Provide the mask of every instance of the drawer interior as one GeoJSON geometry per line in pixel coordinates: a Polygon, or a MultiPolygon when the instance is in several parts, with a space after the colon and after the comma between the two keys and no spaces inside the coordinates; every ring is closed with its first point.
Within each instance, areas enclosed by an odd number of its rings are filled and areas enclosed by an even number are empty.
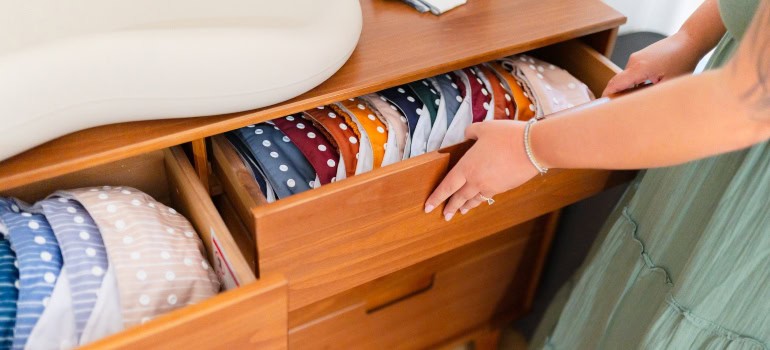
{"type": "MultiPolygon", "coordinates": [[[[289,310],[295,310],[398,270],[545,214],[592,195],[614,184],[625,181],[632,176],[597,170],[554,170],[546,176],[538,177],[521,187],[497,196],[495,205],[480,207],[467,215],[457,216],[450,224],[443,221],[439,209],[428,215],[423,213],[424,201],[450,168],[464,153],[471,144],[465,143],[422,155],[268,204],[237,153],[223,135],[212,137],[213,171],[227,199],[220,209],[233,226],[239,217],[248,237],[238,241],[256,246],[251,252],[257,273],[281,272],[289,280],[289,310]]],[[[606,83],[618,69],[592,48],[578,41],[569,41],[537,50],[533,54],[545,60],[561,66],[586,83],[596,94],[600,94],[606,83]]]]}
{"type": "Polygon", "coordinates": [[[2,196],[12,196],[31,203],[44,198],[57,190],[96,186],[130,186],[149,194],[157,200],[177,210],[189,220],[199,234],[208,253],[209,260],[228,290],[203,302],[162,315],[148,322],[85,346],[94,349],[133,349],[147,347],[156,347],[162,342],[164,347],[211,348],[229,345],[239,348],[249,347],[286,348],[286,282],[282,275],[276,274],[267,275],[257,281],[251,268],[253,264],[247,261],[199,180],[182,149],[175,148],[152,152],[112,163],[83,170],[3,192],[2,196]],[[212,332],[199,332],[204,328],[212,332]]]}
{"type": "Polygon", "coordinates": [[[225,283],[229,289],[245,283],[253,282],[255,278],[248,263],[244,259],[231,235],[198,179],[184,152],[179,147],[165,150],[152,152],[134,157],[64,175],[45,181],[28,185],[4,192],[3,196],[15,197],[31,203],[44,198],[57,190],[71,189],[95,186],[128,186],[141,190],[162,203],[176,209],[188,219],[196,230],[204,244],[209,255],[209,261],[216,267],[221,278],[225,275],[235,283],[225,283]]]}

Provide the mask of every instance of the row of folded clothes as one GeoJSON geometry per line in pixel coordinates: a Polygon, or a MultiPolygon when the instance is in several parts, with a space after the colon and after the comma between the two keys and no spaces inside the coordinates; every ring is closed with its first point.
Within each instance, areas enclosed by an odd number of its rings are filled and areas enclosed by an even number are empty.
{"type": "Polygon", "coordinates": [[[564,69],[527,55],[518,55],[455,71],[298,113],[225,133],[228,139],[256,180],[269,203],[301,192],[464,141],[465,129],[473,123],[495,120],[526,120],[537,118],[590,101],[595,98],[588,87],[564,69]]]}
{"type": "Polygon", "coordinates": [[[195,230],[185,217],[135,188],[103,186],[57,192],[31,206],[15,198],[0,198],[0,331],[0,349],[70,349],[118,332],[127,327],[143,323],[161,314],[201,301],[218,293],[221,285],[206,258],[203,245],[195,230]]]}

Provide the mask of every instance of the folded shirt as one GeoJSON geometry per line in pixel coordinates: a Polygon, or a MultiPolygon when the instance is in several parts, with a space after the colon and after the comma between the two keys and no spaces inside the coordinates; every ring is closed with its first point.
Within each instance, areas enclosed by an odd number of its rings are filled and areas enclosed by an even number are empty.
{"type": "Polygon", "coordinates": [[[485,82],[492,96],[492,101],[493,109],[492,118],[496,120],[501,120],[512,119],[514,108],[512,103],[512,99],[509,92],[507,92],[505,86],[494,71],[485,65],[480,65],[475,67],[476,68],[480,78],[485,82]]]}
{"type": "Polygon", "coordinates": [[[49,302],[55,286],[61,272],[63,262],[58,242],[47,220],[44,215],[30,212],[26,204],[12,199],[0,198],[0,220],[10,242],[11,247],[18,257],[19,279],[18,287],[19,293],[12,348],[20,349],[25,348],[31,334],[49,302]]]}
{"type": "Polygon", "coordinates": [[[340,122],[340,127],[353,132],[356,136],[349,139],[350,142],[358,145],[358,151],[355,157],[356,163],[355,174],[360,174],[371,171],[374,167],[374,151],[368,135],[366,131],[356,118],[354,114],[341,104],[336,103],[328,106],[335,112],[337,116],[343,118],[340,122]]]}
{"type": "Polygon", "coordinates": [[[13,332],[15,325],[18,294],[19,292],[16,286],[19,282],[19,272],[17,266],[18,263],[15,254],[11,248],[10,243],[4,236],[9,233],[0,228],[1,235],[0,238],[0,349],[10,349],[13,342],[13,332]]]}
{"type": "Polygon", "coordinates": [[[338,167],[335,179],[338,181],[346,178],[355,175],[358,161],[358,155],[360,147],[359,141],[359,137],[353,129],[347,123],[344,116],[340,115],[332,108],[328,106],[321,106],[316,108],[304,111],[303,113],[307,119],[313,122],[317,129],[327,135],[327,140],[336,147],[339,156],[338,167]]]}
{"type": "MultiPolygon", "coordinates": [[[[335,104],[346,111],[359,129],[361,136],[365,135],[372,153],[372,168],[377,168],[381,167],[384,159],[388,141],[388,131],[387,126],[368,105],[367,103],[359,98],[352,98],[335,104]]],[[[368,146],[362,143],[362,147],[368,146]]]]}
{"type": "Polygon", "coordinates": [[[509,95],[506,96],[506,99],[510,98],[514,108],[513,113],[513,119],[515,120],[526,121],[536,116],[535,115],[536,108],[531,100],[527,96],[522,87],[520,82],[516,80],[512,73],[513,66],[505,60],[488,62],[487,64],[497,75],[500,79],[509,95]]]}
{"type": "Polygon", "coordinates": [[[460,95],[456,96],[460,104],[454,117],[448,127],[444,139],[441,144],[441,148],[446,147],[465,141],[465,129],[474,122],[474,114],[472,92],[471,84],[466,74],[461,71],[453,71],[442,76],[452,80],[451,86],[459,91],[460,95]]]}
{"type": "Polygon", "coordinates": [[[426,152],[428,139],[430,135],[431,124],[430,117],[427,107],[417,96],[411,88],[407,85],[403,85],[381,91],[378,94],[383,97],[408,118],[411,139],[410,152],[410,157],[414,157],[426,152]]]}
{"type": "Polygon", "coordinates": [[[78,201],[88,211],[99,229],[109,258],[110,266],[114,267],[119,292],[121,313],[124,327],[138,325],[165,313],[206,299],[218,294],[220,283],[206,259],[203,244],[191,224],[175,210],[158,202],[150,196],[134,188],[104,186],[56,192],[58,196],[78,201]]]}
{"type": "Polygon", "coordinates": [[[313,188],[316,177],[316,173],[312,166],[287,136],[280,131],[276,126],[268,123],[259,124],[238,129],[232,132],[237,136],[248,146],[250,151],[264,175],[266,181],[277,195],[278,199],[287,197],[313,188]]]}
{"type": "Polygon", "coordinates": [[[523,87],[530,97],[535,101],[537,117],[541,117],[575,106],[594,100],[594,95],[587,86],[563,69],[527,55],[520,55],[511,58],[508,62],[512,63],[514,76],[521,82],[523,87]]]}
{"type": "Polygon", "coordinates": [[[317,178],[312,187],[319,187],[323,184],[327,184],[336,180],[337,166],[339,159],[339,155],[337,150],[326,138],[325,134],[318,130],[313,123],[303,118],[303,113],[296,114],[273,120],[278,129],[285,134],[310,163],[317,174],[317,178]]]}
{"type": "Polygon", "coordinates": [[[34,331],[29,344],[29,348],[50,348],[65,343],[77,346],[86,324],[92,313],[104,275],[108,267],[108,258],[101,234],[93,219],[81,204],[75,200],[54,195],[34,205],[35,210],[45,215],[61,247],[64,270],[56,285],[50,302],[34,331]]]}
{"type": "MultiPolygon", "coordinates": [[[[435,120],[432,125],[426,149],[427,152],[431,152],[439,149],[447,131],[448,125],[448,111],[447,102],[436,78],[429,78],[422,81],[425,83],[430,84],[430,91],[439,97],[433,103],[437,106],[437,115],[435,120]]],[[[450,97],[454,97],[451,94],[450,97]]],[[[458,102],[454,101],[452,102],[456,103],[458,102]]],[[[452,111],[454,114],[456,111],[452,111]]]]}
{"type": "Polygon", "coordinates": [[[387,127],[388,133],[388,139],[386,144],[385,155],[383,159],[383,166],[395,163],[408,157],[407,153],[405,157],[405,150],[410,143],[407,120],[397,109],[392,108],[388,102],[382,100],[379,96],[373,94],[369,94],[360,97],[387,127]]]}

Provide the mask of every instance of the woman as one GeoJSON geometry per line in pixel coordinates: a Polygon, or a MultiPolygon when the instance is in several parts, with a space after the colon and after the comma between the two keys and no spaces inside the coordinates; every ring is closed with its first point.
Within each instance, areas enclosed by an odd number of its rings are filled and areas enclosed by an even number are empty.
{"type": "Polygon", "coordinates": [[[604,94],[622,91],[648,80],[661,84],[589,109],[570,111],[530,125],[530,155],[524,148],[525,122],[495,121],[471,125],[465,135],[476,142],[426,201],[426,213],[448,200],[443,212],[447,221],[459,210],[463,215],[493,195],[521,185],[545,168],[588,168],[621,169],[651,168],[636,180],[605,226],[600,239],[574,283],[563,291],[567,303],[554,302],[539,329],[534,344],[554,349],[697,348],[720,349],[770,349],[770,143],[770,8],[770,0],[706,0],[675,35],[632,55],[627,69],[611,80],[604,94]],[[708,66],[714,69],[696,76],[689,76],[699,60],[716,44],[717,48],[708,66]]]}

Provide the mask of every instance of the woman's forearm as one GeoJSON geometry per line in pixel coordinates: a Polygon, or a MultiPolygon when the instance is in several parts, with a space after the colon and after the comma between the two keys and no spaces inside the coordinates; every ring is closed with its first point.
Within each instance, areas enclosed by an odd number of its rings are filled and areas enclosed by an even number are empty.
{"type": "Polygon", "coordinates": [[[682,40],[689,49],[687,51],[692,53],[694,59],[699,60],[715,47],[726,31],[725,27],[719,13],[718,3],[717,0],[706,0],[698,8],[685,22],[674,36],[682,40]]]}
{"type": "Polygon", "coordinates": [[[726,71],[718,70],[695,76],[684,77],[625,96],[595,107],[568,111],[555,115],[537,123],[531,128],[531,142],[534,155],[545,166],[551,168],[579,168],[634,169],[667,166],[747,147],[770,137],[770,123],[750,117],[727,85],[726,71]]]}

